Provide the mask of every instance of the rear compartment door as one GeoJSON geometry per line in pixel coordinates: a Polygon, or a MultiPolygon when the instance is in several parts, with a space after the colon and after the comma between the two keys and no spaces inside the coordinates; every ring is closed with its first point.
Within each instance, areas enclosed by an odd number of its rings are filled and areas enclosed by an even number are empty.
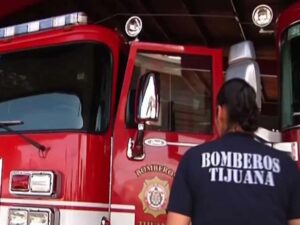
{"type": "Polygon", "coordinates": [[[222,56],[221,50],[198,47],[154,44],[136,42],[132,44],[121,94],[114,131],[113,142],[112,175],[112,210],[111,219],[112,225],[160,225],[165,224],[166,214],[166,209],[173,178],[179,161],[184,153],[191,147],[213,139],[217,136],[214,120],[216,108],[216,94],[223,81],[222,56]],[[135,104],[135,94],[139,77],[148,72],[155,72],[159,74],[160,80],[160,112],[158,121],[146,123],[143,141],[144,158],[139,160],[132,160],[127,157],[129,149],[130,140],[134,139],[137,132],[137,125],[134,118],[135,104]]]}

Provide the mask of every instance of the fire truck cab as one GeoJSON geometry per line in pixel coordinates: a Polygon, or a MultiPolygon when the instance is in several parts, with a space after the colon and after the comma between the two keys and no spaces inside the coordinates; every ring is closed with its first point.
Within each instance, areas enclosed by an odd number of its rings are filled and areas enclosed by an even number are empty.
{"type": "MultiPolygon", "coordinates": [[[[222,50],[203,47],[139,42],[135,39],[128,43],[116,32],[101,26],[87,24],[87,18],[82,12],[59,16],[0,29],[0,220],[2,225],[69,225],[73,224],[106,225],[164,225],[169,194],[178,163],[184,153],[191,147],[216,138],[217,134],[214,119],[216,108],[216,95],[224,80],[239,77],[250,82],[257,92],[260,104],[260,88],[259,70],[255,61],[255,54],[250,42],[234,45],[230,51],[229,64],[226,79],[223,73],[223,57],[222,50]]],[[[261,129],[256,133],[269,144],[292,153],[298,158],[297,129],[288,130],[282,134],[261,129]]],[[[289,117],[282,120],[283,124],[294,125],[297,117],[296,100],[293,108],[286,107],[291,100],[282,101],[284,110],[288,110],[289,117]]],[[[298,37],[294,31],[288,31],[287,38],[298,37]]],[[[282,83],[291,85],[291,76],[287,76],[288,82],[282,83]]],[[[289,90],[283,87],[283,94],[289,90]]]]}
{"type": "Polygon", "coordinates": [[[299,120],[299,102],[300,98],[299,93],[299,71],[298,67],[299,59],[298,52],[299,46],[300,28],[299,24],[300,16],[299,12],[300,6],[299,1],[285,10],[278,19],[276,33],[278,51],[280,80],[280,98],[281,126],[283,137],[282,135],[283,140],[296,142],[300,145],[299,120]]]}
{"type": "Polygon", "coordinates": [[[171,183],[179,160],[188,148],[212,139],[217,136],[214,124],[215,98],[223,79],[221,50],[202,47],[146,43],[135,41],[127,43],[115,32],[103,27],[86,24],[86,16],[80,12],[0,29],[0,153],[1,163],[0,216],[1,224],[46,225],[88,224],[95,225],[109,221],[114,225],[141,225],[164,224],[171,183]]]}

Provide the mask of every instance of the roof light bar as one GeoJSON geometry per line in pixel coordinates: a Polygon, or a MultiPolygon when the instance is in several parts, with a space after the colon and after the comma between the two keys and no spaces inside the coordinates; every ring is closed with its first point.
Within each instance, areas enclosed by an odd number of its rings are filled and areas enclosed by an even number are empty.
{"type": "Polygon", "coordinates": [[[41,20],[31,22],[3,28],[0,28],[0,39],[2,39],[25,34],[41,31],[57,28],[72,25],[76,25],[87,24],[87,16],[82,12],[76,12],[78,13],[73,13],[59,16],[41,20]]]}

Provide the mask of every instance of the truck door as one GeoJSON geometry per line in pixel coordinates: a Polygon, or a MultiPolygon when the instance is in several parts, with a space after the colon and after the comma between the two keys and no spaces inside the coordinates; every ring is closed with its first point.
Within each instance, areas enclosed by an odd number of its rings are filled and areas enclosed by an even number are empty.
{"type": "Polygon", "coordinates": [[[166,216],[166,209],[173,178],[175,174],[178,163],[182,156],[189,148],[213,139],[217,136],[214,121],[216,106],[216,94],[223,81],[222,60],[222,50],[197,47],[191,47],[133,42],[130,52],[114,128],[112,166],[111,225],[160,225],[165,224],[166,216]],[[132,143],[137,140],[138,125],[135,118],[136,104],[136,93],[138,81],[145,74],[151,72],[159,76],[159,115],[156,121],[145,121],[142,139],[142,147],[140,156],[132,156],[132,143]]]}

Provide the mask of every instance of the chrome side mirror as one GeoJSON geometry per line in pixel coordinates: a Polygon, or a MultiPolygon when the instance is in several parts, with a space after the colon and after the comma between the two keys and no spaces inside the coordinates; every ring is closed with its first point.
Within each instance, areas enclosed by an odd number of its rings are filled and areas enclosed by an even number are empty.
{"type": "Polygon", "coordinates": [[[159,119],[160,101],[160,83],[159,74],[151,72],[140,77],[136,94],[135,103],[136,108],[135,113],[135,119],[138,124],[138,129],[136,134],[134,138],[129,140],[127,150],[127,158],[135,160],[144,160],[145,154],[143,148],[144,132],[145,122],[150,121],[156,121],[159,119]]]}
{"type": "Polygon", "coordinates": [[[159,112],[159,75],[155,73],[151,72],[149,73],[144,75],[140,78],[137,92],[136,101],[137,110],[136,115],[136,121],[139,123],[147,121],[156,121],[158,120],[159,112]]]}
{"type": "Polygon", "coordinates": [[[261,109],[262,88],[261,85],[261,76],[258,64],[255,60],[256,58],[254,47],[252,41],[245,41],[234,45],[230,47],[229,57],[228,62],[229,66],[226,72],[226,81],[235,78],[239,78],[244,80],[248,82],[254,89],[256,93],[256,99],[259,109],[261,109]]]}

